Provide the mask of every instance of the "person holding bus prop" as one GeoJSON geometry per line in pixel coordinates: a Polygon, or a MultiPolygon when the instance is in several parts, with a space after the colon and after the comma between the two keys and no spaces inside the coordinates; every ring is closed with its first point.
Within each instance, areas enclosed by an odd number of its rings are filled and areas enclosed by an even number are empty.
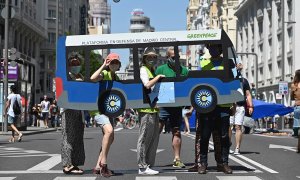
{"type": "MultiPolygon", "coordinates": [[[[219,138],[217,138],[215,143],[217,147],[221,147],[221,159],[216,158],[217,162],[217,170],[222,171],[226,174],[232,174],[232,169],[228,166],[229,152],[230,147],[229,132],[229,126],[230,108],[233,104],[226,104],[222,105],[218,105],[212,112],[205,114],[198,113],[199,122],[200,130],[200,160],[198,170],[198,174],[206,174],[207,166],[207,161],[209,140],[212,132],[216,131],[219,138]]],[[[208,44],[206,48],[208,49],[211,56],[211,58],[207,59],[202,59],[200,62],[201,70],[224,70],[224,62],[222,56],[222,44],[208,44]]]]}
{"type": "MultiPolygon", "coordinates": [[[[62,136],[61,155],[62,159],[63,171],[65,174],[76,175],[81,175],[85,172],[77,166],[84,165],[85,159],[85,154],[83,138],[84,136],[84,132],[83,115],[81,110],[69,109],[62,109],[61,113],[62,119],[61,125],[62,129],[62,136]]],[[[72,52],[69,56],[67,61],[69,68],[69,78],[74,81],[83,81],[83,77],[80,72],[81,68],[82,57],[76,52],[72,52]]]]}
{"type": "Polygon", "coordinates": [[[142,81],[144,89],[144,96],[146,101],[150,104],[151,108],[144,108],[138,109],[140,122],[139,135],[137,145],[137,160],[139,169],[138,174],[145,175],[154,175],[159,173],[159,171],[154,170],[149,167],[154,166],[156,154],[157,149],[159,140],[159,113],[158,115],[159,110],[156,106],[156,102],[151,102],[151,101],[148,95],[153,89],[155,85],[161,78],[165,77],[164,75],[160,75],[154,76],[154,65],[157,60],[157,55],[155,49],[151,47],[147,47],[144,51],[141,64],[140,73],[140,77],[142,81]]]}
{"type": "MultiPolygon", "coordinates": [[[[297,130],[299,133],[300,121],[300,69],[299,69],[295,71],[295,75],[293,79],[294,79],[291,85],[291,99],[294,100],[295,100],[294,107],[294,119],[293,128],[297,128],[297,130]]],[[[300,153],[300,134],[298,133],[298,144],[296,152],[299,153],[300,153]]]]}
{"type": "MultiPolygon", "coordinates": [[[[100,174],[101,176],[108,177],[113,176],[114,172],[108,169],[107,162],[107,158],[110,147],[114,140],[113,118],[109,118],[104,114],[99,114],[95,116],[95,119],[102,129],[103,136],[102,143],[102,147],[101,147],[97,163],[93,171],[94,174],[100,174]]],[[[93,74],[90,78],[92,82],[98,82],[104,80],[119,80],[119,78],[116,74],[115,72],[119,70],[121,66],[120,58],[118,54],[114,53],[110,53],[106,58],[103,63],[101,67],[96,71],[93,74]]]]}
{"type": "MultiPolygon", "coordinates": [[[[182,107],[161,107],[159,108],[160,128],[160,134],[162,131],[163,127],[165,123],[169,120],[170,122],[172,133],[172,145],[174,153],[174,156],[173,167],[182,168],[186,167],[185,166],[180,159],[180,155],[182,140],[181,136],[180,129],[182,118],[182,107]]],[[[166,76],[167,77],[176,77],[175,62],[175,56],[174,47],[169,47],[167,51],[167,54],[168,62],[158,67],[155,73],[158,74],[162,74],[166,76]]],[[[180,75],[183,76],[187,76],[188,74],[188,70],[186,67],[180,66],[180,75]]]]}

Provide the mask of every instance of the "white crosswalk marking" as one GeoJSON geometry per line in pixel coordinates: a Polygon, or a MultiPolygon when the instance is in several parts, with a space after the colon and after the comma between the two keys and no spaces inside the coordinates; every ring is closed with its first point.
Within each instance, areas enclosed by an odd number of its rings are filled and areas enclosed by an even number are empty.
{"type": "Polygon", "coordinates": [[[220,180],[242,180],[240,179],[247,180],[263,180],[255,176],[215,176],[220,180]]]}
{"type": "Polygon", "coordinates": [[[43,156],[47,153],[46,152],[33,150],[25,150],[21,148],[9,147],[0,146],[0,157],[25,157],[35,155],[35,156],[40,155],[38,156],[43,156]]]}
{"type": "MultiPolygon", "coordinates": [[[[251,163],[252,164],[270,173],[278,173],[278,172],[271,169],[261,164],[246,157],[242,155],[239,155],[235,156],[247,161],[245,162],[244,162],[230,155],[229,158],[234,161],[249,169],[256,170],[253,172],[258,173],[262,173],[262,171],[258,170],[254,167],[249,164],[248,163],[251,163]],[[247,162],[249,162],[247,163],[245,163],[247,162]]],[[[193,139],[195,139],[196,136],[192,134],[187,134],[189,135],[184,135],[188,137],[189,137],[193,139]]],[[[214,149],[213,144],[212,142],[209,142],[209,147],[212,149],[214,149]]]]}
{"type": "Polygon", "coordinates": [[[29,169],[28,169],[29,171],[40,170],[49,170],[61,162],[61,155],[59,154],[53,154],[52,157],[44,161],[29,169]]]}
{"type": "Polygon", "coordinates": [[[94,180],[98,177],[87,177],[79,176],[81,177],[76,177],[72,176],[74,177],[57,177],[54,179],[52,180],[94,180]]]}
{"type": "Polygon", "coordinates": [[[135,178],[137,179],[135,180],[176,180],[178,179],[174,176],[156,176],[148,177],[150,176],[141,177],[143,176],[139,176],[135,178]]]}
{"type": "Polygon", "coordinates": [[[0,177],[0,180],[12,180],[18,177],[0,177]]]}

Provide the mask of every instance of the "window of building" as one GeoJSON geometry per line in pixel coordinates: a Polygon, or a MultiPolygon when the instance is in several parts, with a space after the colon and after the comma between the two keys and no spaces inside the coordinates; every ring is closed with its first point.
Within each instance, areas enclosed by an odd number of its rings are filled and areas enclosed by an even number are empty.
{"type": "Polygon", "coordinates": [[[267,79],[271,79],[272,77],[272,64],[268,64],[267,78],[267,79]]]}
{"type": "Polygon", "coordinates": [[[72,18],[72,10],[73,9],[69,8],[69,18],[72,18]]]}
{"type": "Polygon", "coordinates": [[[287,2],[288,8],[288,20],[291,21],[293,20],[292,16],[293,12],[292,0],[288,0],[287,2]]]}
{"type": "Polygon", "coordinates": [[[289,41],[287,50],[289,51],[287,52],[292,51],[293,47],[293,33],[292,28],[290,28],[287,30],[288,34],[288,41],[289,41]]]}
{"type": "Polygon", "coordinates": [[[15,6],[18,6],[18,0],[15,0],[15,6]]]}
{"type": "Polygon", "coordinates": [[[259,68],[259,72],[258,81],[262,81],[263,79],[263,68],[261,68],[263,67],[259,68]]]}
{"type": "Polygon", "coordinates": [[[277,35],[277,55],[278,57],[281,53],[282,44],[281,41],[281,34],[277,35]]]}
{"type": "Polygon", "coordinates": [[[288,60],[288,66],[286,74],[292,74],[293,72],[293,59],[294,58],[290,57],[286,60],[288,60]]]}
{"type": "Polygon", "coordinates": [[[259,35],[260,39],[262,39],[263,35],[263,21],[259,21],[258,23],[259,35]]]}
{"type": "Polygon", "coordinates": [[[269,46],[268,51],[269,51],[268,55],[267,60],[270,60],[272,56],[272,39],[269,39],[269,46]]]}
{"type": "Polygon", "coordinates": [[[262,62],[263,62],[263,44],[260,44],[259,47],[259,63],[262,62]]]}
{"type": "Polygon", "coordinates": [[[49,9],[48,12],[48,18],[55,18],[56,16],[56,10],[53,10],[49,9]]]}
{"type": "Polygon", "coordinates": [[[52,44],[56,43],[55,42],[55,37],[56,37],[55,33],[53,33],[49,32],[48,35],[48,42],[52,44]]]}

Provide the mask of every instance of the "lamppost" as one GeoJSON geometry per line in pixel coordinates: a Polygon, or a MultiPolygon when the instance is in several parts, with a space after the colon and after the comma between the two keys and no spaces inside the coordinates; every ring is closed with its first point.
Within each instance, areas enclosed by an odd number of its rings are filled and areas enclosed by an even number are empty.
{"type": "Polygon", "coordinates": [[[3,100],[3,107],[2,128],[4,132],[6,132],[8,131],[7,126],[8,122],[7,121],[7,116],[3,116],[6,114],[6,101],[8,94],[8,39],[9,21],[9,0],[6,0],[5,3],[6,12],[5,19],[5,32],[4,53],[4,62],[3,79],[3,85],[4,89],[3,100]]]}
{"type": "Polygon", "coordinates": [[[255,96],[257,100],[258,95],[257,91],[258,93],[258,55],[255,53],[241,52],[240,52],[235,54],[240,55],[248,55],[246,56],[250,55],[254,55],[255,57],[255,69],[254,67],[255,71],[255,82],[256,90],[256,94],[255,96]]]}

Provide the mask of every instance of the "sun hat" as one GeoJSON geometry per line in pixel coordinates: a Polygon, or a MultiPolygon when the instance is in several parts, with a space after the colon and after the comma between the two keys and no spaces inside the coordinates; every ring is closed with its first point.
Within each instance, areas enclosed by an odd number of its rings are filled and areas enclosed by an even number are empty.
{"type": "Polygon", "coordinates": [[[145,49],[143,55],[143,56],[152,55],[157,55],[157,54],[154,48],[152,47],[148,47],[146,48],[145,49]]]}

